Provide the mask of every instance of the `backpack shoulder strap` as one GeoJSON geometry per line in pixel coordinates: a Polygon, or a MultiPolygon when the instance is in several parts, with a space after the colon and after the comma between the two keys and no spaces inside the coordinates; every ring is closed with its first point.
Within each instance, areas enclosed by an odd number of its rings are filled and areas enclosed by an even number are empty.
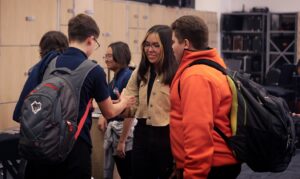
{"type": "Polygon", "coordinates": [[[58,56],[56,57],[55,58],[51,60],[46,69],[44,73],[42,81],[47,80],[45,79],[49,79],[51,73],[55,68],[56,70],[56,62],[58,58],[58,56]]]}
{"type": "MultiPolygon", "coordinates": [[[[195,65],[201,65],[201,64],[209,66],[215,69],[220,71],[221,72],[225,75],[227,75],[226,69],[219,64],[211,60],[207,59],[199,59],[197,60],[196,60],[191,63],[186,67],[185,68],[182,72],[182,73],[188,68],[195,65]]],[[[181,98],[180,89],[180,79],[178,85],[178,90],[179,98],[181,98]]]]}
{"type": "Polygon", "coordinates": [[[80,95],[81,89],[83,85],[84,81],[91,70],[97,66],[97,64],[88,59],[87,59],[83,61],[75,70],[71,71],[71,75],[69,75],[65,76],[72,85],[73,86],[78,100],[78,105],[80,100],[80,95]]]}

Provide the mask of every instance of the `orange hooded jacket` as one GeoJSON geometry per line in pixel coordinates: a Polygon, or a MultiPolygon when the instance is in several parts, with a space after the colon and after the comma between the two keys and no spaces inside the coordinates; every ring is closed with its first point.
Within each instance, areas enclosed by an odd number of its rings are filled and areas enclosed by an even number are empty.
{"type": "Polygon", "coordinates": [[[179,67],[172,82],[170,94],[171,105],[170,120],[170,134],[172,151],[175,159],[177,168],[184,169],[184,179],[206,179],[212,166],[221,166],[235,164],[237,161],[225,142],[213,128],[215,124],[227,137],[232,135],[230,127],[229,113],[231,108],[232,96],[226,77],[222,73],[217,70],[205,65],[195,65],[184,70],[185,67],[192,62],[199,59],[209,59],[214,61],[225,67],[225,63],[219,56],[215,48],[202,51],[185,51],[179,67]],[[181,97],[179,97],[178,90],[178,84],[180,78],[180,89],[181,97]]]}

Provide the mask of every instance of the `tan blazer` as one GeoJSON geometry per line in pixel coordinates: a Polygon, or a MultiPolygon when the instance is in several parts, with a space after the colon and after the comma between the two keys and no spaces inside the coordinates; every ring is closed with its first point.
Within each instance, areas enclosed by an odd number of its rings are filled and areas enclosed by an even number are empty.
{"type": "MultiPolygon", "coordinates": [[[[149,105],[147,105],[147,92],[148,84],[141,81],[139,87],[137,85],[137,70],[138,69],[134,70],[124,91],[125,95],[130,95],[135,96],[137,100],[137,104],[133,107],[131,107],[130,111],[127,115],[128,117],[143,118],[147,118],[146,124],[154,126],[165,126],[169,124],[170,101],[169,99],[170,89],[169,85],[166,85],[161,82],[162,76],[160,75],[155,78],[149,100],[149,105]]],[[[147,79],[149,79],[150,73],[150,68],[146,74],[147,79]]]]}

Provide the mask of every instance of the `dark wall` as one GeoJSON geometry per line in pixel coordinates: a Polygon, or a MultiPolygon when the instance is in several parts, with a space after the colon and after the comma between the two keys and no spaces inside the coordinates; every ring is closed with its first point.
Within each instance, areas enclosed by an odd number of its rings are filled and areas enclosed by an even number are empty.
{"type": "Polygon", "coordinates": [[[130,0],[133,1],[142,2],[152,4],[159,4],[168,6],[172,6],[177,7],[175,6],[182,7],[195,8],[195,0],[130,0]]]}

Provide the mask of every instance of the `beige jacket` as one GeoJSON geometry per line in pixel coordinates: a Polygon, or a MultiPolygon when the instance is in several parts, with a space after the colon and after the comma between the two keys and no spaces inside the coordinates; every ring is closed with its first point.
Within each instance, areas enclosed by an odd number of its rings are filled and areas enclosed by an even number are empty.
{"type": "MultiPolygon", "coordinates": [[[[169,93],[170,89],[169,85],[166,85],[161,82],[162,76],[160,75],[156,77],[154,82],[149,100],[149,105],[147,105],[147,92],[148,84],[141,81],[139,87],[137,85],[137,68],[132,74],[127,86],[124,90],[125,95],[135,96],[137,100],[137,104],[133,107],[131,107],[130,112],[125,115],[129,117],[142,118],[147,118],[147,125],[158,126],[165,126],[169,124],[169,118],[170,106],[169,93]]],[[[150,73],[150,69],[146,74],[147,79],[149,79],[150,73]]]]}

